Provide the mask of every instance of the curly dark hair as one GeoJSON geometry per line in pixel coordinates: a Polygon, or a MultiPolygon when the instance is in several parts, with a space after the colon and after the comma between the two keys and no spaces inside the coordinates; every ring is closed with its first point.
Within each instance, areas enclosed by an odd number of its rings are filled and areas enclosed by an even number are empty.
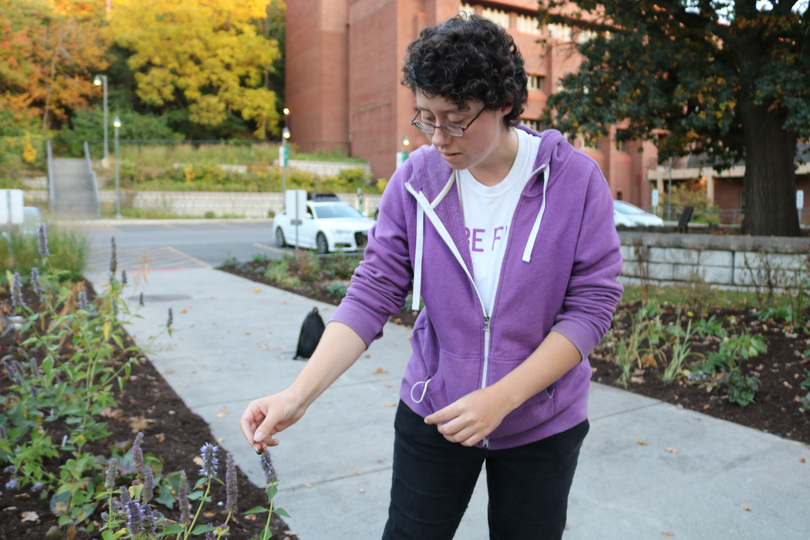
{"type": "Polygon", "coordinates": [[[528,99],[527,80],[523,58],[512,38],[501,26],[479,16],[462,13],[439,25],[426,27],[408,47],[403,68],[402,84],[410,88],[414,93],[419,90],[429,97],[443,97],[461,108],[470,100],[482,101],[486,109],[496,110],[506,104],[512,103],[512,110],[503,118],[507,126],[516,123],[528,99]]]}

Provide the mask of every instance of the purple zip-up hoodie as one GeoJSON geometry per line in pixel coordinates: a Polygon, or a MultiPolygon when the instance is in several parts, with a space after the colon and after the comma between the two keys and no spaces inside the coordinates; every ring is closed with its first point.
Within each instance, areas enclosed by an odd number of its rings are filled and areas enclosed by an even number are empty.
{"type": "Polygon", "coordinates": [[[550,386],[511,412],[484,442],[491,449],[509,448],[537,441],[575,426],[587,418],[587,397],[591,371],[587,356],[608,330],[623,288],[616,282],[622,264],[609,187],[595,161],[566,142],[557,130],[543,131],[534,171],[519,200],[512,221],[492,312],[486,313],[473,281],[473,269],[455,174],[431,145],[418,148],[394,174],[382,197],[378,222],[371,229],[364,260],[356,270],[346,297],[330,319],[352,327],[368,345],[380,335],[389,316],[400,312],[411,289],[416,307],[422,298],[425,305],[415,324],[411,341],[412,351],[403,379],[399,397],[415,412],[424,417],[478,389],[493,384],[525,360],[552,329],[568,338],[579,350],[584,360],[550,386]]]}

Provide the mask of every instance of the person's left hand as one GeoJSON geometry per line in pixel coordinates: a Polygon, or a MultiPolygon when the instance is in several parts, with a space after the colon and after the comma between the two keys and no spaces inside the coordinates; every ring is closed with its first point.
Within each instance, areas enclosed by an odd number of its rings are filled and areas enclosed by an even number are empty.
{"type": "Polygon", "coordinates": [[[438,424],[438,430],[448,441],[460,443],[464,446],[473,446],[486,437],[499,426],[505,416],[510,412],[505,401],[492,387],[477,390],[465,396],[425,418],[427,424],[438,424]]]}

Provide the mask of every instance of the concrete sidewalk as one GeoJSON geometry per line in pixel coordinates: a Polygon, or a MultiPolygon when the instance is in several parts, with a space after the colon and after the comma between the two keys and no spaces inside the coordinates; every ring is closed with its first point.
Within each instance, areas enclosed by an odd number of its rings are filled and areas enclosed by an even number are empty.
{"type": "MultiPolygon", "coordinates": [[[[808,446],[606,386],[592,384],[590,407],[591,431],[585,442],[570,499],[567,540],[636,540],[671,536],[682,539],[807,539],[810,535],[810,460],[808,446]]],[[[294,379],[304,363],[293,359],[301,323],[313,306],[328,320],[334,307],[209,268],[155,270],[144,280],[131,268],[125,295],[133,311],[143,318],[134,318],[127,328],[140,346],[150,351],[149,358],[190,408],[208,422],[217,441],[211,441],[233,453],[242,469],[260,486],[264,481],[256,456],[243,437],[237,423],[249,400],[283,389],[294,379]],[[166,322],[168,307],[174,311],[173,335],[150,340],[166,322]],[[137,306],[142,291],[145,307],[137,306]]],[[[379,539],[386,519],[390,482],[394,416],[400,378],[410,351],[409,330],[389,323],[382,338],[314,404],[300,422],[280,435],[281,444],[273,451],[281,487],[276,502],[292,515],[286,522],[304,540],[379,539]]],[[[456,538],[468,540],[487,539],[486,490],[483,474],[456,538]]],[[[99,291],[107,279],[105,274],[88,275],[99,291]]]]}

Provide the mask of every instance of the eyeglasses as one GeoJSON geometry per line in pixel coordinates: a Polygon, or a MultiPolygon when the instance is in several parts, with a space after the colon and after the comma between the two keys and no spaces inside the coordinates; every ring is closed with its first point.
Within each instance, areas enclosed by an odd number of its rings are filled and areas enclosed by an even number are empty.
{"type": "Polygon", "coordinates": [[[421,110],[417,111],[411,122],[411,124],[421,131],[429,135],[434,134],[436,129],[439,128],[449,135],[455,137],[461,137],[471,125],[481,114],[487,107],[483,107],[464,128],[454,123],[445,123],[440,125],[436,125],[423,120],[416,120],[416,117],[420,114],[421,110]]]}

